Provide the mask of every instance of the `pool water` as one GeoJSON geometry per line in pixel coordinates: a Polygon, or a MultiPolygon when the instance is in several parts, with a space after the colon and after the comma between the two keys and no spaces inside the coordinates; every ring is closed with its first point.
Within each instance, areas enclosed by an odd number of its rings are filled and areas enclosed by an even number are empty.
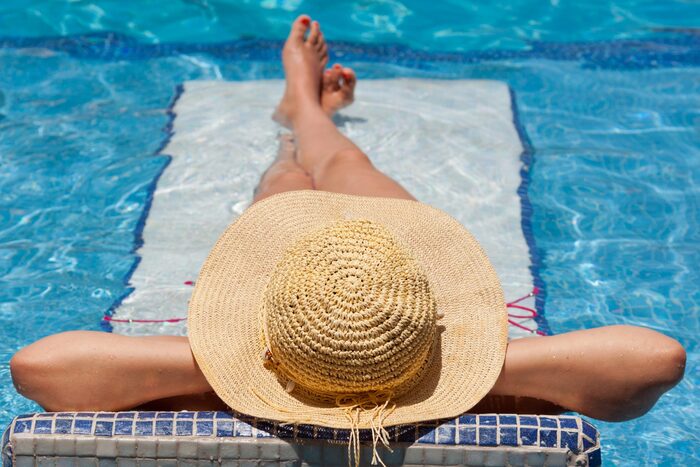
{"type": "MultiPolygon", "coordinates": [[[[533,234],[541,259],[539,269],[546,286],[545,314],[554,333],[621,322],[652,327],[679,340],[689,352],[686,378],[642,418],[623,424],[594,423],[602,430],[605,463],[626,465],[631,454],[642,464],[689,465],[700,463],[697,398],[700,319],[700,192],[700,38],[691,21],[700,16],[700,4],[677,2],[510,2],[508,7],[487,7],[475,2],[366,1],[323,3],[295,0],[167,2],[42,2],[8,1],[0,5],[0,67],[0,323],[0,422],[6,423],[15,414],[39,409],[13,391],[7,361],[17,349],[45,335],[71,329],[100,329],[100,317],[130,290],[125,282],[136,261],[137,234],[154,181],[168,160],[156,154],[166,139],[167,109],[179,84],[186,80],[209,79],[244,80],[283,77],[278,54],[288,21],[302,11],[322,20],[337,58],[357,69],[360,79],[403,77],[496,79],[507,82],[513,89],[520,122],[534,150],[528,195],[533,206],[533,234]]],[[[411,170],[399,160],[393,170],[411,170]]]]}

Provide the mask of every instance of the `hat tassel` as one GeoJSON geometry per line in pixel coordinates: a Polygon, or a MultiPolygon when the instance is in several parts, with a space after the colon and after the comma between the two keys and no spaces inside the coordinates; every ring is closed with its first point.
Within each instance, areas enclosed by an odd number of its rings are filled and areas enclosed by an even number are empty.
{"type": "MultiPolygon", "coordinates": [[[[348,448],[348,466],[352,467],[354,462],[354,467],[360,467],[361,446],[359,428],[362,412],[370,412],[369,420],[372,437],[372,456],[371,465],[379,464],[383,467],[387,467],[380,457],[378,450],[379,442],[391,452],[389,433],[384,426],[385,419],[396,409],[396,404],[391,401],[391,394],[386,391],[377,391],[359,395],[343,395],[336,397],[336,405],[342,408],[345,416],[350,422],[348,448]],[[386,398],[385,402],[379,402],[379,398],[386,398]]],[[[274,403],[258,393],[255,389],[251,388],[251,392],[262,402],[273,409],[289,415],[291,421],[283,424],[297,423],[314,424],[310,414],[306,417],[305,411],[291,410],[283,406],[274,403]]]]}

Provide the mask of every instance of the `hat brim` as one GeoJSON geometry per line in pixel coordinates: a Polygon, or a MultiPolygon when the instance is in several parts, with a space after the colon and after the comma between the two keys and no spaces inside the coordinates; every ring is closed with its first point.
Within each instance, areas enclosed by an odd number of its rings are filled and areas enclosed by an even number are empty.
{"type": "MultiPolygon", "coordinates": [[[[434,293],[438,313],[445,316],[439,321],[440,337],[427,372],[415,388],[396,400],[396,409],[384,420],[384,426],[389,426],[458,416],[476,405],[494,385],[502,369],[507,343],[507,317],[505,303],[498,278],[486,255],[472,235],[456,220],[442,211],[416,201],[344,195],[319,191],[294,191],[273,196],[250,206],[220,237],[201,269],[189,306],[188,335],[193,354],[202,372],[218,396],[235,411],[256,417],[285,422],[302,419],[307,423],[336,428],[349,428],[350,424],[342,408],[325,406],[286,392],[273,373],[264,368],[259,313],[266,285],[283,253],[301,237],[342,219],[365,219],[383,224],[402,243],[409,246],[411,254],[428,278],[434,293]]],[[[359,428],[370,428],[369,416],[362,413],[359,428]]]]}

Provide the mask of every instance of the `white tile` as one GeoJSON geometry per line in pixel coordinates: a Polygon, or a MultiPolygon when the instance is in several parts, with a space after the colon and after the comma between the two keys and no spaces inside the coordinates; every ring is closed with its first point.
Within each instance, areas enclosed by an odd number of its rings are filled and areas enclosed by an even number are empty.
{"type": "Polygon", "coordinates": [[[91,436],[79,436],[74,440],[76,440],[75,447],[76,455],[80,457],[94,457],[96,453],[96,442],[95,437],[91,436]]]}
{"type": "Polygon", "coordinates": [[[77,465],[76,458],[74,457],[56,457],[55,459],[56,463],[56,467],[74,467],[77,465]]]}
{"type": "Polygon", "coordinates": [[[255,460],[259,459],[260,454],[258,445],[255,441],[245,440],[240,440],[238,448],[239,446],[240,459],[251,459],[255,460]]]}
{"type": "Polygon", "coordinates": [[[14,457],[14,467],[35,467],[35,460],[33,456],[22,455],[18,455],[14,457]]]}
{"type": "Polygon", "coordinates": [[[196,459],[197,451],[197,444],[196,440],[192,439],[188,439],[178,439],[177,446],[177,459],[180,460],[192,459],[196,459]]]}
{"type": "Polygon", "coordinates": [[[56,463],[55,458],[52,456],[39,456],[35,457],[35,465],[38,467],[55,467],[56,463]]]}
{"type": "Polygon", "coordinates": [[[136,439],[136,457],[141,458],[156,458],[157,452],[157,439],[148,437],[140,437],[136,439]]]}
{"type": "Polygon", "coordinates": [[[224,440],[220,442],[219,451],[220,458],[227,461],[230,460],[236,460],[240,458],[240,454],[238,445],[238,441],[230,440],[224,440]]]}
{"type": "Polygon", "coordinates": [[[178,463],[176,459],[164,459],[158,458],[157,460],[156,458],[157,466],[158,467],[178,467],[178,463]]]}
{"type": "Polygon", "coordinates": [[[525,457],[526,451],[521,448],[516,448],[509,451],[507,457],[507,464],[511,466],[517,467],[525,465],[525,457]]]}
{"type": "Polygon", "coordinates": [[[117,457],[117,443],[116,439],[110,438],[96,438],[96,456],[99,458],[111,458],[113,459],[117,457]]]}
{"type": "Polygon", "coordinates": [[[297,445],[291,442],[285,440],[281,440],[278,444],[278,448],[279,458],[282,461],[298,461],[299,457],[297,445]]]}
{"type": "Polygon", "coordinates": [[[544,466],[546,462],[546,454],[542,452],[528,452],[525,456],[525,463],[529,466],[535,467],[536,466],[544,466]]]}
{"type": "Polygon", "coordinates": [[[155,459],[137,459],[137,467],[157,467],[157,464],[155,459]]]}
{"type": "Polygon", "coordinates": [[[137,461],[134,457],[126,458],[120,457],[116,459],[117,463],[117,467],[137,467],[137,461]]]}
{"type": "Polygon", "coordinates": [[[404,461],[405,463],[410,464],[422,465],[424,462],[424,458],[423,447],[418,445],[411,445],[406,450],[404,461]]]}
{"type": "Polygon", "coordinates": [[[55,438],[52,436],[36,436],[34,442],[35,454],[45,456],[55,456],[55,438]]]}
{"type": "Polygon", "coordinates": [[[57,456],[64,456],[68,457],[75,456],[75,438],[70,436],[56,436],[54,449],[57,456]]]}
{"type": "Polygon", "coordinates": [[[546,454],[546,465],[551,466],[563,466],[567,465],[568,455],[568,450],[561,449],[563,450],[548,450],[546,454]]]}
{"type": "Polygon", "coordinates": [[[449,466],[464,465],[464,449],[460,447],[442,447],[443,455],[443,465],[449,466]]]}
{"type": "Polygon", "coordinates": [[[484,466],[493,467],[499,467],[505,465],[506,461],[506,454],[503,449],[494,448],[486,451],[484,462],[484,466]]]}
{"type": "Polygon", "coordinates": [[[132,437],[119,437],[116,438],[117,450],[118,457],[123,458],[136,458],[136,439],[132,437]]]}
{"type": "Polygon", "coordinates": [[[197,458],[201,460],[210,460],[218,459],[219,456],[218,451],[219,442],[215,439],[202,439],[197,441],[197,458]]]}
{"type": "Polygon", "coordinates": [[[466,465],[473,466],[483,466],[485,461],[485,453],[480,449],[465,449],[466,465]]]}
{"type": "Polygon", "coordinates": [[[12,443],[13,451],[15,455],[28,455],[33,456],[35,452],[34,441],[35,438],[34,435],[28,434],[17,434],[13,436],[12,443]]]}
{"type": "Polygon", "coordinates": [[[177,438],[158,438],[156,450],[158,459],[175,459],[177,456],[177,438]]]}
{"type": "Polygon", "coordinates": [[[77,467],[98,467],[97,460],[97,458],[93,457],[76,457],[76,463],[77,467]]]}
{"type": "Polygon", "coordinates": [[[424,458],[424,463],[431,465],[444,465],[444,456],[442,447],[434,446],[423,446],[424,458]]]}
{"type": "Polygon", "coordinates": [[[98,458],[97,461],[99,467],[117,467],[116,459],[114,458],[98,458]]]}

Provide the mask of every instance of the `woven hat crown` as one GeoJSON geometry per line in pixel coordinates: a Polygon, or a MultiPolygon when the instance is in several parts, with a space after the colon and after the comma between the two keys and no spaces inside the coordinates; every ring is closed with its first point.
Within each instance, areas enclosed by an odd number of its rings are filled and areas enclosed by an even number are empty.
{"type": "Polygon", "coordinates": [[[431,358],[436,338],[436,301],[427,278],[416,262],[384,226],[367,220],[339,221],[305,236],[288,248],[273,272],[264,294],[261,317],[264,340],[277,373],[312,398],[333,400],[339,396],[384,391],[396,396],[406,392],[418,381],[431,358]]]}

